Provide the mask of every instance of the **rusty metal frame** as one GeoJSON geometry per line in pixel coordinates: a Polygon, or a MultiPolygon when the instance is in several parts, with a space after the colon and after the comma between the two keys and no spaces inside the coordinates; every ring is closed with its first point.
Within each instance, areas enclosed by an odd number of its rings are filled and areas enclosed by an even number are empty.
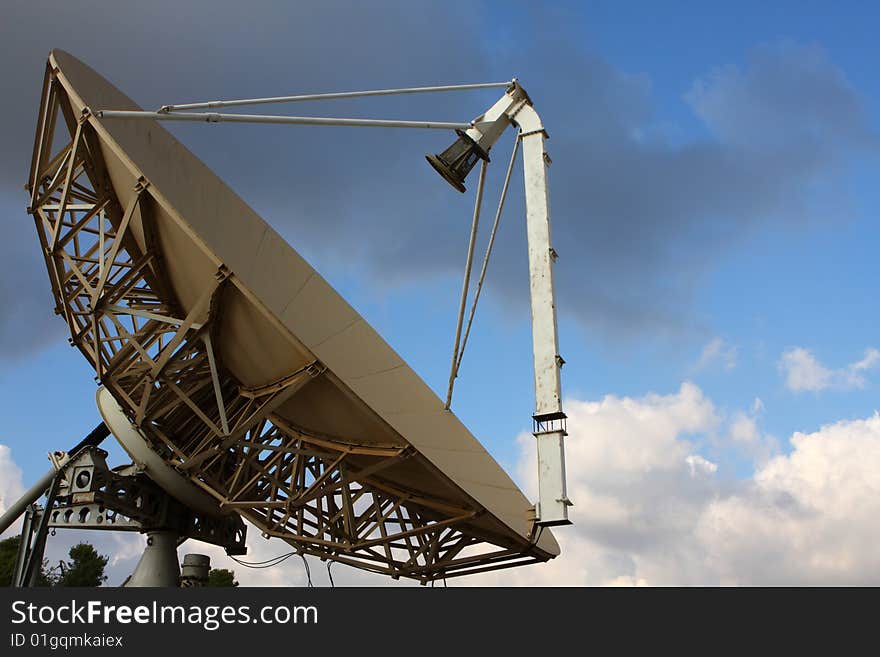
{"type": "Polygon", "coordinates": [[[225,291],[235,276],[221,265],[188,313],[183,313],[165,274],[152,216],[157,206],[148,181],[139,178],[127,207],[121,206],[107,172],[90,113],[75,117],[63,87],[47,67],[31,166],[29,212],[34,218],[58,312],[70,329],[70,340],[94,367],[97,380],[105,386],[164,460],[227,507],[255,524],[266,537],[280,537],[301,552],[397,578],[403,576],[425,581],[542,561],[549,557],[535,548],[536,535],[526,547],[502,537],[489,543],[472,525],[482,511],[476,503],[468,509],[391,485],[381,477],[382,471],[408,458],[422,458],[409,447],[368,445],[341,438],[311,435],[274,414],[274,409],[327,371],[317,360],[279,380],[245,388],[223,365],[215,352],[225,291]],[[145,248],[141,250],[130,229],[136,215],[143,226],[145,248]],[[53,154],[53,143],[64,134],[70,140],[53,154]]]}

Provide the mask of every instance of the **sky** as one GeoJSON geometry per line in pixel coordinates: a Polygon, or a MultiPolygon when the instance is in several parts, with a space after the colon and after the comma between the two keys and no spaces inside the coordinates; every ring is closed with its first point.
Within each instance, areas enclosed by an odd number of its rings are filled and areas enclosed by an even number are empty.
{"type": "MultiPolygon", "coordinates": [[[[72,445],[96,424],[93,372],[65,340],[63,322],[55,316],[24,192],[44,64],[50,48],[62,48],[83,59],[143,106],[222,98],[505,80],[517,76],[534,101],[549,133],[550,187],[564,390],[570,433],[566,443],[573,526],[556,530],[563,555],[549,563],[449,583],[555,585],[879,584],[880,426],[875,398],[880,378],[878,309],[869,290],[879,274],[876,169],[880,152],[880,80],[871,64],[878,10],[872,3],[750,2],[393,3],[61,2],[5,0],[0,28],[0,74],[4,98],[0,160],[0,391],[6,422],[0,433],[0,508],[47,469],[46,452],[72,445]]],[[[441,151],[451,140],[445,133],[269,126],[174,124],[169,128],[309,260],[441,396],[445,392],[473,199],[451,191],[424,162],[423,153],[441,151]]],[[[533,498],[534,492],[533,390],[522,182],[514,178],[452,409],[533,498]]],[[[316,103],[315,114],[455,121],[470,120],[495,101],[496,91],[316,103]]],[[[250,572],[210,550],[215,566],[232,567],[243,584],[304,584],[301,562],[250,572]]],[[[140,537],[87,536],[112,556],[109,583],[119,583],[136,563],[140,537]]],[[[494,150],[485,194],[488,208],[497,200],[512,136],[494,150]]],[[[335,584],[387,584],[386,580],[336,565],[335,584]]],[[[286,549],[251,532],[251,556],[265,559],[286,549]]],[[[49,556],[61,554],[74,538],[58,535],[49,556]]],[[[329,583],[321,565],[311,568],[318,585],[329,583]]],[[[485,247],[489,222],[484,220],[478,250],[485,247]]]]}

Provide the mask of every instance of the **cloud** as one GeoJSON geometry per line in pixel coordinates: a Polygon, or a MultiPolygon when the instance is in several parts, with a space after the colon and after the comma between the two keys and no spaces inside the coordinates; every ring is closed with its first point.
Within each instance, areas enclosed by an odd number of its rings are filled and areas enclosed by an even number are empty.
{"type": "MultiPolygon", "coordinates": [[[[475,578],[468,583],[536,585],[793,585],[880,584],[880,558],[875,549],[880,533],[876,519],[880,506],[876,473],[880,467],[880,415],[832,424],[808,434],[795,433],[788,442],[788,451],[758,463],[753,476],[741,481],[720,477],[721,468],[700,453],[699,442],[719,428],[754,441],[757,428],[728,428],[715,406],[697,387],[686,383],[674,394],[636,398],[608,396],[597,402],[569,401],[569,437],[566,444],[573,526],[556,530],[563,555],[547,564],[475,578]]],[[[534,482],[534,442],[524,435],[519,472],[524,481],[534,482]]]]}
{"type": "MultiPolygon", "coordinates": [[[[22,189],[30,159],[45,60],[50,49],[61,47],[83,59],[148,108],[162,103],[236,96],[255,96],[492,80],[480,35],[479,6],[463,3],[414,2],[406,11],[348,3],[297,2],[261,11],[227,4],[218,12],[216,3],[196,0],[183,8],[176,1],[157,0],[148,6],[75,2],[63,3],[35,0],[5,7],[0,44],[0,72],[9,96],[0,133],[5,155],[0,162],[0,212],[16,226],[1,248],[0,267],[0,304],[21,310],[0,315],[0,359],[26,353],[63,334],[63,323],[51,314],[48,283],[22,189]],[[38,37],[27,39],[22,32],[30,30],[38,37]],[[119,25],[135,25],[133,30],[120,30],[119,25]]],[[[315,260],[344,269],[350,261],[363,268],[383,242],[394,242],[394,225],[414,221],[436,228],[437,217],[449,217],[446,206],[465,207],[466,202],[440,186],[422,157],[427,150],[443,148],[450,135],[418,131],[382,131],[249,126],[217,131],[175,127],[179,136],[262,212],[299,249],[315,260]],[[369,255],[358,243],[363,241],[373,249],[369,255]]],[[[431,99],[412,97],[315,104],[299,111],[385,118],[470,119],[494,101],[497,90],[462,94],[440,94],[431,99]]],[[[451,241],[431,239],[423,247],[427,252],[451,241]]],[[[449,244],[448,257],[459,251],[449,244]]]]}
{"type": "MultiPolygon", "coordinates": [[[[690,318],[691,300],[720,254],[738,247],[768,223],[794,230],[805,222],[821,222],[850,212],[848,199],[840,187],[840,164],[855,154],[876,153],[877,137],[867,118],[860,95],[821,48],[785,43],[754,48],[745,67],[727,67],[699,78],[684,98],[709,136],[672,142],[662,138],[634,139],[632,133],[655,122],[649,85],[641,78],[624,75],[598,60],[578,67],[589,72],[582,96],[574,97],[571,107],[593,107],[592,99],[601,98],[609,114],[561,114],[553,117],[566,136],[562,144],[549,141],[553,162],[554,235],[563,247],[559,264],[560,310],[577,314],[589,327],[633,335],[687,331],[681,327],[690,318]],[[765,109],[758,118],[749,115],[755,104],[765,109]],[[803,111],[784,111],[792,106],[803,107],[803,111]]],[[[563,77],[578,78],[562,63],[559,76],[549,74],[545,93],[563,77]]]]}
{"type": "Polygon", "coordinates": [[[869,348],[862,359],[852,364],[848,368],[848,378],[855,386],[860,387],[865,384],[862,374],[868,370],[876,368],[880,362],[880,352],[875,348],[869,348]]]}
{"type": "MultiPolygon", "coordinates": [[[[12,458],[12,451],[9,446],[0,444],[0,516],[8,509],[11,503],[15,502],[24,492],[22,481],[22,472],[12,458]]],[[[20,531],[20,520],[2,534],[14,534],[20,531]]]]}
{"type": "Polygon", "coordinates": [[[787,350],[782,354],[779,365],[781,372],[785,375],[786,385],[791,391],[819,391],[829,387],[833,377],[833,373],[818,362],[809,350],[801,347],[796,347],[787,350]]]}
{"type": "MultiPolygon", "coordinates": [[[[764,223],[796,226],[805,221],[836,221],[848,201],[838,182],[843,163],[876,150],[877,140],[858,92],[819,46],[782,43],[754,48],[744,66],[722,66],[696,79],[682,100],[703,128],[698,135],[670,140],[660,128],[669,118],[657,115],[650,78],[620,70],[584,43],[579,10],[518,8],[500,33],[485,29],[491,8],[481,3],[424,3],[405,12],[348,4],[298,3],[264,12],[229,5],[220,13],[208,2],[114,5],[112,13],[77,3],[34,2],[15,2],[6,15],[0,72],[9,90],[1,136],[7,156],[0,163],[1,212],[28,225],[21,187],[30,152],[44,58],[51,47],[63,46],[97,68],[144,105],[222,97],[501,79],[517,74],[535,99],[551,135],[553,217],[559,308],[592,333],[611,341],[678,336],[693,330],[692,301],[718,256],[741,245],[764,223]]],[[[354,272],[380,292],[437,277],[448,277],[453,303],[466,242],[471,199],[451,193],[420,160],[422,153],[444,149],[452,136],[418,132],[201,125],[173,127],[176,134],[248,200],[292,243],[332,278],[354,272]]],[[[0,280],[17,281],[16,287],[0,290],[0,304],[34,298],[33,306],[0,318],[0,354],[22,353],[60,335],[48,307],[48,287],[33,235],[20,235],[7,249],[23,250],[20,266],[0,257],[0,280]]],[[[437,119],[470,118],[492,103],[494,92],[368,100],[310,107],[316,113],[437,119]]],[[[513,216],[522,206],[521,181],[516,177],[487,280],[491,298],[516,309],[527,303],[528,276],[521,222],[513,216]]],[[[486,196],[492,198],[503,168],[497,166],[486,196]]],[[[506,141],[495,159],[505,160],[506,141]]]]}
{"type": "Polygon", "coordinates": [[[837,422],[810,434],[795,433],[791,439],[792,453],[774,458],[762,467],[743,491],[709,502],[695,531],[705,546],[708,564],[723,583],[826,585],[876,585],[880,580],[880,557],[874,547],[880,539],[880,528],[876,521],[880,506],[880,489],[876,477],[880,461],[880,416],[875,415],[866,419],[837,422]]]}
{"type": "Polygon", "coordinates": [[[4,309],[0,318],[0,360],[19,360],[33,354],[34,350],[59,339],[65,334],[66,328],[63,321],[53,313],[54,303],[48,278],[38,245],[36,232],[32,221],[22,212],[23,208],[7,201],[7,197],[0,193],[0,207],[7,208],[6,217],[13,216],[13,220],[4,222],[4,239],[0,240],[0,305],[4,309]]]}
{"type": "Polygon", "coordinates": [[[711,475],[717,472],[718,466],[714,463],[697,454],[690,454],[685,459],[685,463],[689,466],[691,478],[703,475],[711,475]]]}
{"type": "MultiPolygon", "coordinates": [[[[694,384],[684,383],[677,392],[667,395],[650,394],[640,398],[607,396],[598,401],[567,400],[569,438],[566,443],[569,495],[575,505],[571,510],[574,526],[554,532],[562,545],[562,557],[519,573],[502,573],[492,580],[496,583],[563,585],[607,585],[625,583],[663,583],[696,584],[711,582],[711,575],[705,567],[693,532],[705,504],[716,492],[715,464],[699,453],[696,443],[685,437],[712,433],[720,428],[722,420],[713,403],[694,384]]],[[[530,494],[534,494],[535,460],[532,436],[521,437],[522,456],[518,471],[530,494]]]]}
{"type": "Polygon", "coordinates": [[[737,347],[728,343],[723,338],[717,337],[705,345],[696,364],[692,368],[692,372],[698,372],[716,364],[720,365],[724,369],[728,371],[733,370],[737,364],[737,347]]]}
{"type": "Polygon", "coordinates": [[[868,128],[867,113],[858,93],[839,68],[830,63],[825,49],[817,44],[803,44],[785,40],[752,48],[745,71],[737,66],[721,66],[695,82],[686,97],[700,117],[724,141],[748,149],[769,149],[805,148],[815,152],[824,151],[836,144],[857,144],[867,137],[876,144],[876,136],[868,128]]]}
{"type": "Polygon", "coordinates": [[[746,456],[751,462],[761,464],[780,452],[779,440],[774,436],[761,430],[759,423],[760,416],[764,409],[763,401],[756,397],[749,411],[738,410],[732,413],[727,421],[726,445],[746,456]]]}
{"type": "Polygon", "coordinates": [[[867,382],[864,374],[880,365],[880,351],[874,348],[868,348],[862,359],[837,370],[832,370],[822,365],[808,349],[801,347],[793,347],[783,352],[779,362],[779,370],[785,378],[785,384],[788,389],[797,392],[809,391],[817,392],[831,388],[844,390],[864,387],[867,382]]]}

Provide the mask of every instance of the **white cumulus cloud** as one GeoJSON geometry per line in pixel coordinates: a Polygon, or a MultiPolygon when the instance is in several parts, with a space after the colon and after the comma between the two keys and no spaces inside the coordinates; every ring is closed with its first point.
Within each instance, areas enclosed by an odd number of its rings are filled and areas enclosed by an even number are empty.
{"type": "Polygon", "coordinates": [[[689,468],[691,476],[694,477],[701,475],[711,475],[717,472],[718,465],[701,456],[696,454],[691,454],[686,457],[685,461],[689,468]]]}
{"type": "MultiPolygon", "coordinates": [[[[23,494],[24,490],[22,483],[22,473],[20,469],[13,460],[10,447],[0,444],[0,514],[4,513],[9,507],[9,505],[18,499],[23,494]]],[[[19,530],[20,521],[17,521],[4,535],[17,533],[19,530]]]]}
{"type": "Polygon", "coordinates": [[[779,368],[785,379],[786,387],[795,392],[817,392],[830,388],[844,389],[863,388],[867,382],[864,374],[880,365],[880,352],[875,348],[868,348],[861,359],[840,369],[830,369],[821,364],[808,349],[801,347],[793,347],[783,352],[779,362],[779,368]]]}
{"type": "Polygon", "coordinates": [[[756,463],[762,463],[779,453],[780,447],[777,438],[761,430],[759,424],[759,417],[764,409],[763,401],[759,398],[755,398],[750,411],[735,411],[727,422],[727,437],[729,441],[729,445],[745,454],[751,460],[756,463]]]}
{"type": "MultiPolygon", "coordinates": [[[[763,440],[754,415],[742,415],[726,421],[696,385],[684,384],[676,393],[635,398],[608,396],[598,402],[572,401],[568,404],[567,468],[574,526],[555,529],[563,554],[547,564],[484,576],[473,583],[537,585],[673,585],[880,584],[880,555],[875,548],[880,540],[880,477],[880,416],[828,425],[810,434],[795,433],[790,439],[787,452],[759,461],[753,476],[743,481],[722,478],[715,463],[698,453],[700,437],[718,430],[750,443],[763,440]]],[[[524,481],[534,480],[534,442],[523,436],[520,473],[524,481]]]]}
{"type": "Polygon", "coordinates": [[[793,452],[775,457],[757,471],[752,481],[740,492],[709,501],[696,529],[711,569],[723,583],[849,585],[880,583],[880,554],[876,549],[880,536],[880,478],[880,416],[875,415],[867,419],[837,422],[810,434],[795,433],[791,440],[793,452]]]}

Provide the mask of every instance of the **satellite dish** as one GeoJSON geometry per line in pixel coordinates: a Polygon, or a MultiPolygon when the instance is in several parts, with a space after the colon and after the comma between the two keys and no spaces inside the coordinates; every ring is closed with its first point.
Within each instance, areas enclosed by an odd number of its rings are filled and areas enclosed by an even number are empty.
{"type": "Polygon", "coordinates": [[[149,462],[156,481],[183,502],[242,515],[269,537],[279,537],[303,553],[390,575],[424,581],[547,560],[560,553],[553,535],[534,523],[534,508],[496,461],[378,333],[283,239],[205,165],[154,120],[100,119],[88,108],[141,109],[106,80],[70,54],[56,50],[49,55],[30,176],[31,211],[36,223],[58,311],[68,323],[72,342],[90,362],[105,390],[99,392],[99,406],[108,426],[137,462],[149,462]]]}

